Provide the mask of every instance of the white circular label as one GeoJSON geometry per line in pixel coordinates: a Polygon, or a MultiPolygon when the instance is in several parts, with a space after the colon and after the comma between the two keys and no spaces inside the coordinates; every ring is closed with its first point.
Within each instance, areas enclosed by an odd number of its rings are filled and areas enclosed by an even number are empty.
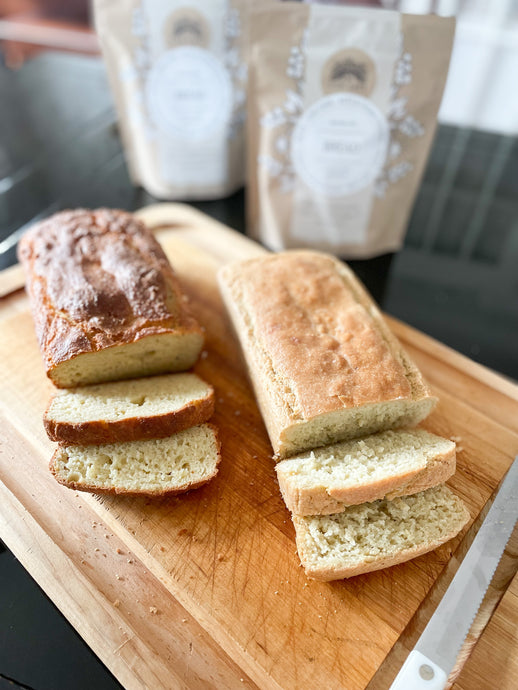
{"type": "Polygon", "coordinates": [[[207,50],[192,46],[182,46],[165,52],[151,68],[146,84],[146,105],[153,124],[169,136],[180,138],[193,142],[205,140],[226,126],[230,118],[232,110],[232,84],[228,73],[220,60],[207,50]]]}
{"type": "Polygon", "coordinates": [[[370,100],[352,93],[334,93],[320,99],[307,109],[297,122],[292,135],[291,148],[292,163],[297,174],[313,191],[329,197],[339,197],[353,194],[368,186],[377,178],[385,162],[389,137],[389,126],[383,114],[370,100]]]}

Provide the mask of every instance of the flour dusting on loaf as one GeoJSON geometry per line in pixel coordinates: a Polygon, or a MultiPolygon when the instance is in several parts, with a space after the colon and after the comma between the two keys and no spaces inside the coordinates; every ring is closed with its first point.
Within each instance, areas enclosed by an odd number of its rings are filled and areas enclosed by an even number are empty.
{"type": "Polygon", "coordinates": [[[26,283],[39,342],[48,376],[60,388],[187,369],[194,364],[202,347],[203,339],[201,329],[185,307],[185,300],[176,277],[162,249],[149,229],[130,214],[119,210],[102,209],[94,211],[80,209],[58,213],[33,227],[20,241],[18,253],[26,272],[26,283]]]}

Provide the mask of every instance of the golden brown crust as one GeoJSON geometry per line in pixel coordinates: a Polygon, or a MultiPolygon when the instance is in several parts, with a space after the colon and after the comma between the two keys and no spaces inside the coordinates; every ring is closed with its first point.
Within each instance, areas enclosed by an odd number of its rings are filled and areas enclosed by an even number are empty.
{"type": "Polygon", "coordinates": [[[26,285],[30,300],[38,339],[48,375],[52,378],[55,368],[79,355],[134,342],[147,336],[168,333],[201,333],[201,329],[185,308],[178,281],[161,247],[146,226],[125,211],[104,209],[93,211],[79,209],[58,213],[33,227],[19,242],[18,256],[24,266],[27,278],[26,285]]]}
{"type": "Polygon", "coordinates": [[[244,308],[249,311],[258,345],[268,352],[273,368],[284,381],[291,394],[292,414],[293,419],[305,419],[338,409],[412,396],[410,386],[402,366],[394,357],[378,330],[372,328],[372,320],[351,289],[345,286],[334,259],[320,254],[299,251],[285,253],[252,260],[233,267],[235,280],[240,281],[244,308]]]}
{"type": "Polygon", "coordinates": [[[288,476],[283,475],[282,468],[277,467],[277,474],[282,495],[288,509],[295,515],[303,516],[337,514],[344,511],[347,506],[370,502],[387,497],[391,499],[396,497],[414,494],[446,482],[454,473],[456,468],[456,452],[454,444],[448,452],[437,455],[425,468],[375,481],[367,485],[347,487],[341,490],[333,487],[328,489],[323,486],[316,488],[299,488],[291,484],[288,476]]]}
{"type": "Polygon", "coordinates": [[[429,410],[436,403],[421,374],[390,331],[373,301],[348,267],[329,255],[304,250],[284,252],[229,265],[220,272],[220,286],[242,346],[256,394],[276,454],[281,458],[294,453],[285,437],[287,429],[335,412],[359,409],[382,403],[430,401],[429,410]]]}
{"type": "Polygon", "coordinates": [[[68,488],[78,491],[82,491],[93,493],[128,496],[144,496],[152,498],[169,497],[175,496],[200,487],[212,480],[217,475],[220,462],[221,462],[221,445],[216,427],[209,423],[205,425],[209,427],[213,430],[217,448],[217,457],[214,472],[198,482],[193,482],[172,488],[163,490],[145,490],[135,491],[122,489],[118,487],[100,487],[96,485],[67,481],[58,474],[57,462],[60,454],[65,446],[59,445],[49,461],[49,468],[58,483],[68,488]]]}
{"type": "Polygon", "coordinates": [[[151,498],[172,497],[200,487],[207,483],[217,475],[217,470],[211,475],[198,482],[194,482],[177,488],[159,491],[134,491],[121,489],[116,487],[112,488],[99,487],[82,483],[68,482],[56,474],[56,469],[53,464],[53,457],[49,467],[57,482],[66,487],[78,491],[84,491],[90,493],[125,496],[145,496],[151,498]]]}
{"type": "Polygon", "coordinates": [[[177,410],[165,414],[143,417],[136,416],[131,418],[109,421],[100,420],[77,423],[53,420],[48,414],[51,400],[44,415],[44,425],[49,438],[64,445],[78,445],[99,444],[140,440],[166,437],[191,427],[204,423],[214,414],[214,391],[212,387],[206,398],[194,401],[177,410]]]}

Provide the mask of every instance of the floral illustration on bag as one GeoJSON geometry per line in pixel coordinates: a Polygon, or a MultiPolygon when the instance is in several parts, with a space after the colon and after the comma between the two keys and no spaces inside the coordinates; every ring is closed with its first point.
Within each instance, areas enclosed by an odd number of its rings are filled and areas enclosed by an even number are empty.
{"type": "Polygon", "coordinates": [[[388,119],[391,136],[388,149],[387,159],[384,167],[374,186],[374,193],[376,197],[383,198],[388,190],[389,185],[396,183],[410,173],[414,168],[413,164],[408,161],[403,160],[395,162],[403,153],[403,144],[399,141],[401,137],[413,138],[421,136],[425,133],[423,125],[412,115],[407,112],[408,99],[400,94],[401,87],[411,84],[413,68],[411,54],[403,50],[395,66],[394,81],[391,88],[391,100],[388,115],[388,119]]]}
{"type": "Polygon", "coordinates": [[[127,100],[127,113],[128,119],[132,126],[145,132],[146,138],[150,140],[156,138],[156,131],[145,115],[144,98],[141,86],[144,82],[151,65],[149,34],[145,13],[140,4],[133,8],[131,16],[131,32],[136,41],[133,52],[133,60],[123,66],[118,74],[122,84],[134,94],[127,100]]]}
{"type": "Polygon", "coordinates": [[[261,124],[266,130],[280,129],[275,139],[274,148],[277,155],[258,155],[258,165],[266,170],[271,177],[278,178],[281,191],[288,193],[293,190],[296,176],[291,160],[291,136],[297,121],[303,113],[303,92],[308,29],[303,32],[299,45],[291,47],[287,65],[286,74],[294,83],[293,87],[286,90],[284,103],[268,112],[261,118],[261,124]]]}
{"type": "Polygon", "coordinates": [[[239,42],[241,35],[241,17],[238,8],[229,8],[224,20],[225,51],[224,64],[228,72],[233,84],[233,110],[231,119],[229,125],[229,137],[234,138],[243,127],[246,120],[246,87],[248,74],[246,64],[241,57],[241,52],[239,48],[239,42]]]}

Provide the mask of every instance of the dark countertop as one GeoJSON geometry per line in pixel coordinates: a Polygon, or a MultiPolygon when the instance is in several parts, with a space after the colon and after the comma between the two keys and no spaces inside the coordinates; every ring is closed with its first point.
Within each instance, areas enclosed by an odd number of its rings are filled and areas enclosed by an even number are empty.
{"type": "MultiPolygon", "coordinates": [[[[351,264],[387,312],[429,334],[471,358],[518,381],[518,143],[517,138],[440,125],[407,232],[405,247],[396,255],[351,264]]],[[[61,208],[110,206],[133,210],[156,200],[130,184],[101,60],[48,52],[28,62],[17,73],[0,66],[0,98],[9,105],[0,110],[0,269],[15,262],[15,244],[24,227],[61,208]]],[[[18,687],[55,690],[120,687],[7,549],[0,550],[0,689],[18,687]]],[[[227,199],[193,205],[243,233],[245,229],[243,191],[227,199]]]]}

